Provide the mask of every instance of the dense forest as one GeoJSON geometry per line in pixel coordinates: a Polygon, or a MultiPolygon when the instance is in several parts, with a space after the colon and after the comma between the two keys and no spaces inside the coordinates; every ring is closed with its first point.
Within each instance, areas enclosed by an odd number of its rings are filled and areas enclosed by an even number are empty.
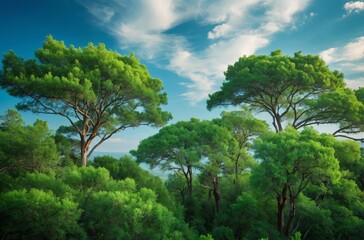
{"type": "Polygon", "coordinates": [[[69,47],[49,36],[40,49],[35,52],[36,59],[26,60],[10,51],[3,56],[0,87],[20,100],[16,110],[10,109],[0,116],[0,239],[197,239],[204,240],[313,239],[362,239],[364,235],[364,152],[362,135],[364,131],[364,87],[354,90],[346,87],[343,74],[329,69],[326,63],[318,56],[298,52],[291,56],[285,56],[278,50],[268,55],[243,56],[227,68],[220,90],[210,95],[206,105],[209,110],[223,106],[234,106],[235,111],[221,111],[221,117],[209,120],[192,119],[168,124],[173,115],[163,110],[163,105],[167,104],[167,96],[161,80],[151,77],[147,69],[134,55],[124,56],[101,45],[90,44],[84,48],[69,47]],[[118,132],[143,125],[161,128],[159,132],[141,141],[138,148],[118,159],[111,156],[99,156],[91,158],[92,152],[118,132]],[[60,126],[56,131],[49,129],[47,122],[40,120],[27,124],[18,111],[29,111],[36,114],[52,114],[69,121],[69,126],[60,126]],[[141,162],[152,168],[157,168],[169,177],[163,179],[140,167],[141,162]],[[318,125],[335,127],[333,132],[320,132],[313,127],[318,125]]]}

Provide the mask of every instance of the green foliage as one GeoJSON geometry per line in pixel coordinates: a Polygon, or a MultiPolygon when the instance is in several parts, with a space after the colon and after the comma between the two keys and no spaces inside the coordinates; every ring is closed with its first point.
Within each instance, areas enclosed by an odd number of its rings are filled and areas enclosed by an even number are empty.
{"type": "Polygon", "coordinates": [[[299,232],[297,232],[293,234],[294,235],[290,237],[290,240],[301,240],[301,233],[299,232]]]}
{"type": "Polygon", "coordinates": [[[288,184],[291,188],[292,192],[296,194],[300,193],[309,183],[315,183],[319,184],[326,179],[336,183],[340,177],[339,167],[339,163],[334,154],[334,150],[331,143],[337,141],[329,135],[319,135],[316,131],[311,128],[307,128],[300,133],[290,127],[284,132],[265,137],[256,141],[254,146],[256,157],[263,161],[253,174],[254,180],[260,187],[272,192],[279,191],[283,185],[288,184]]]}
{"type": "Polygon", "coordinates": [[[350,210],[343,206],[338,205],[340,204],[335,204],[334,202],[330,202],[331,206],[329,206],[329,208],[331,212],[332,218],[335,219],[334,228],[334,232],[335,236],[341,236],[345,239],[361,239],[364,233],[364,221],[363,219],[356,216],[350,210]]]}
{"type": "Polygon", "coordinates": [[[193,173],[196,170],[204,173],[204,177],[200,177],[199,182],[211,191],[214,199],[213,211],[218,212],[221,206],[220,201],[219,177],[223,172],[223,168],[232,168],[231,156],[236,150],[237,144],[231,133],[225,128],[217,125],[210,121],[201,121],[197,119],[192,119],[189,121],[181,121],[163,128],[156,134],[148,138],[141,141],[137,150],[131,152],[137,159],[139,163],[143,162],[149,164],[151,168],[159,167],[164,171],[173,171],[175,175],[174,181],[170,181],[169,186],[173,186],[176,189],[169,189],[173,192],[178,192],[182,203],[185,207],[185,218],[189,223],[194,222],[195,227],[203,231],[204,220],[195,218],[199,210],[198,201],[194,196],[193,189],[195,186],[195,177],[193,173]]]}
{"type": "Polygon", "coordinates": [[[364,105],[361,99],[361,89],[355,95],[352,90],[344,88],[343,74],[336,71],[331,71],[322,59],[318,56],[304,55],[300,52],[295,53],[293,57],[282,55],[280,51],[275,51],[269,56],[261,55],[243,56],[234,65],[230,65],[225,73],[226,80],[222,85],[220,90],[209,96],[207,106],[208,110],[221,105],[234,105],[247,104],[257,112],[266,112],[271,116],[274,128],[278,132],[284,129],[283,122],[288,123],[297,129],[314,124],[340,124],[339,128],[334,134],[344,136],[349,133],[355,133],[362,130],[363,122],[364,105]]]}
{"type": "Polygon", "coordinates": [[[162,181],[159,177],[154,176],[150,173],[139,166],[134,159],[127,155],[125,155],[118,160],[110,156],[98,156],[93,159],[93,166],[106,168],[110,173],[111,177],[116,180],[124,180],[128,178],[135,180],[137,189],[146,188],[150,189],[157,193],[157,197],[158,203],[160,203],[167,208],[177,214],[177,209],[173,199],[162,181]]]}
{"type": "Polygon", "coordinates": [[[87,205],[90,197],[94,192],[105,190],[108,185],[109,180],[110,182],[110,177],[109,173],[106,169],[102,168],[95,169],[94,167],[83,167],[79,168],[73,168],[66,171],[62,177],[62,181],[73,189],[78,190],[73,193],[75,195],[75,199],[83,209],[87,205]]]}
{"type": "Polygon", "coordinates": [[[138,162],[144,162],[148,164],[153,168],[159,165],[164,170],[173,170],[175,167],[186,166],[193,168],[197,168],[201,166],[201,161],[202,157],[207,156],[210,150],[219,147],[220,150],[227,150],[227,141],[231,138],[226,130],[208,121],[201,121],[197,119],[192,119],[189,121],[181,121],[163,128],[155,135],[143,140],[138,147],[138,151],[133,151],[132,154],[136,156],[138,162]]]}
{"type": "Polygon", "coordinates": [[[87,158],[97,146],[109,138],[115,133],[126,128],[143,125],[162,126],[171,118],[171,114],[161,110],[160,105],[167,104],[167,96],[163,89],[161,80],[151,77],[145,66],[139,63],[138,59],[133,56],[123,56],[114,51],[107,50],[103,43],[96,46],[91,43],[84,48],[66,47],[62,41],[58,41],[48,36],[42,47],[35,52],[36,59],[25,60],[17,56],[11,51],[4,55],[0,86],[13,96],[20,97],[23,101],[16,106],[21,110],[27,110],[37,113],[57,114],[67,119],[71,125],[73,131],[80,136],[82,163],[86,165],[87,158]],[[101,140],[89,149],[91,143],[97,135],[101,140]]]}
{"type": "Polygon", "coordinates": [[[73,201],[67,198],[60,199],[51,192],[46,192],[36,189],[30,189],[29,191],[23,190],[15,190],[1,194],[0,197],[0,228],[2,229],[0,234],[2,239],[47,239],[51,236],[52,239],[81,239],[85,237],[84,232],[77,223],[80,217],[81,211],[73,201]]]}
{"type": "Polygon", "coordinates": [[[297,205],[298,212],[297,217],[300,221],[297,221],[298,229],[302,235],[306,236],[307,239],[322,239],[324,240],[335,239],[333,230],[334,226],[333,226],[335,219],[331,215],[331,211],[322,206],[323,204],[318,203],[311,199],[303,195],[301,195],[298,200],[297,205]]]}
{"type": "Polygon", "coordinates": [[[234,239],[233,232],[230,228],[223,226],[219,226],[215,228],[214,229],[212,233],[214,238],[215,239],[228,240],[232,240],[234,239]]]}
{"type": "Polygon", "coordinates": [[[254,146],[256,157],[262,161],[260,165],[253,173],[252,179],[255,186],[267,193],[272,193],[277,200],[277,218],[278,230],[287,237],[291,236],[291,231],[296,213],[296,202],[299,195],[306,189],[309,184],[320,185],[324,185],[330,183],[337,183],[341,175],[339,168],[339,163],[334,154],[335,152],[333,146],[337,140],[333,137],[325,134],[319,135],[313,128],[305,128],[301,133],[291,128],[285,129],[285,131],[267,136],[257,140],[254,146]],[[288,200],[290,207],[286,222],[285,218],[285,208],[288,200]]]}
{"type": "Polygon", "coordinates": [[[64,166],[70,166],[78,164],[80,165],[79,158],[80,160],[80,143],[79,141],[66,136],[61,133],[60,133],[59,129],[58,129],[54,137],[54,139],[56,143],[58,151],[61,155],[61,159],[59,165],[64,166]]]}
{"type": "Polygon", "coordinates": [[[256,165],[256,161],[246,152],[250,149],[252,140],[258,136],[266,134],[268,131],[268,124],[264,121],[255,118],[247,108],[242,108],[244,109],[240,111],[226,112],[222,112],[220,119],[214,119],[213,122],[228,129],[237,143],[237,147],[233,149],[232,158],[234,162],[234,169],[236,181],[238,177],[238,174],[247,169],[252,168],[256,165]]]}
{"type": "MultiPolygon", "coordinates": [[[[264,236],[266,236],[272,239],[276,239],[280,238],[279,233],[273,226],[272,217],[275,217],[271,213],[277,205],[274,201],[267,201],[268,199],[255,188],[253,191],[245,190],[234,200],[229,202],[230,204],[219,213],[214,224],[214,228],[213,232],[215,232],[215,228],[222,226],[229,228],[233,235],[233,239],[258,239],[264,236]]],[[[217,239],[225,239],[224,237],[216,235],[213,236],[217,239]]]]}
{"type": "Polygon", "coordinates": [[[71,126],[59,128],[54,136],[45,122],[38,120],[32,125],[26,125],[17,111],[10,110],[0,118],[0,239],[161,239],[172,240],[217,239],[292,239],[361,239],[364,234],[364,149],[351,140],[339,141],[331,135],[320,134],[312,128],[297,129],[307,125],[336,122],[340,128],[333,135],[356,133],[363,130],[364,89],[353,90],[345,89],[342,74],[330,71],[323,61],[316,56],[297,54],[293,57],[282,56],[280,51],[273,52],[271,56],[256,56],[244,57],[228,69],[222,90],[210,96],[209,108],[218,105],[248,103],[253,110],[271,113],[277,133],[270,132],[266,123],[255,118],[245,106],[242,111],[222,112],[221,118],[210,121],[194,119],[178,122],[162,129],[156,134],[142,141],[137,150],[132,152],[136,159],[126,155],[118,159],[108,156],[95,157],[89,167],[76,167],[80,154],[85,161],[85,152],[89,153],[116,132],[125,128],[147,124],[161,126],[171,117],[158,106],[167,102],[160,80],[151,78],[145,67],[133,56],[126,57],[107,50],[103,45],[95,46],[91,44],[84,48],[69,47],[49,37],[42,48],[36,52],[37,60],[23,60],[11,52],[5,55],[0,85],[12,94],[23,98],[20,109],[60,114],[70,120],[71,126]],[[140,167],[137,163],[147,163],[152,168],[157,167],[171,174],[165,182],[140,167]],[[95,136],[102,140],[88,149],[95,136]],[[290,123],[293,127],[283,128],[282,123],[290,123]],[[79,141],[71,138],[77,134],[82,135],[79,141]]]}
{"type": "Polygon", "coordinates": [[[29,191],[32,189],[38,189],[47,192],[51,192],[55,194],[55,196],[62,198],[72,198],[74,193],[74,189],[73,189],[68,185],[61,181],[57,178],[54,172],[48,172],[47,174],[43,173],[27,173],[22,177],[17,179],[16,183],[14,184],[14,188],[21,189],[25,189],[29,191]]]}
{"type": "Polygon", "coordinates": [[[239,111],[225,112],[225,111],[221,113],[221,119],[214,119],[214,122],[219,125],[223,126],[230,130],[241,145],[248,144],[247,141],[254,137],[264,134],[268,131],[268,125],[265,121],[255,118],[252,114],[248,109],[244,108],[243,110],[239,111]]]}
{"type": "Polygon", "coordinates": [[[58,239],[136,239],[197,239],[197,235],[182,221],[180,217],[159,202],[157,194],[152,190],[137,186],[134,180],[127,178],[123,180],[115,180],[111,178],[107,170],[103,168],[85,167],[78,168],[72,167],[46,174],[36,173],[29,173],[12,181],[14,190],[6,191],[0,194],[0,216],[2,233],[1,238],[8,239],[22,239],[23,235],[28,239],[41,239],[45,238],[58,239]]]}
{"type": "Polygon", "coordinates": [[[155,195],[151,190],[141,189],[140,193],[120,192],[98,192],[91,195],[90,199],[85,211],[84,219],[90,224],[85,226],[90,235],[95,237],[95,239],[115,239],[119,238],[124,239],[162,239],[168,236],[171,226],[175,220],[171,212],[161,205],[156,203],[156,199],[155,195]]]}
{"type": "Polygon", "coordinates": [[[346,170],[346,174],[355,181],[358,186],[363,190],[364,168],[364,158],[362,158],[361,153],[360,144],[350,140],[345,141],[339,141],[335,142],[334,146],[335,152],[335,156],[340,160],[340,166],[342,170],[346,170]]]}
{"type": "Polygon", "coordinates": [[[362,132],[364,129],[364,101],[360,98],[360,94],[361,93],[357,94],[360,89],[356,91],[350,89],[344,88],[342,89],[338,89],[334,91],[322,94],[317,101],[313,101],[308,104],[312,107],[318,110],[316,111],[321,111],[320,116],[323,119],[328,123],[338,124],[339,128],[333,134],[334,136],[339,137],[345,137],[354,140],[359,140],[363,142],[364,138],[351,137],[350,134],[356,134],[362,132]]]}
{"type": "Polygon", "coordinates": [[[146,139],[142,140],[137,150],[131,153],[137,157],[137,162],[143,162],[149,164],[151,168],[158,166],[163,170],[175,171],[185,176],[189,194],[191,194],[192,188],[192,169],[197,169],[204,168],[204,164],[201,160],[205,157],[209,158],[209,165],[210,171],[220,171],[218,165],[228,157],[230,149],[237,146],[230,133],[224,128],[218,126],[208,121],[201,121],[197,119],[192,119],[189,121],[181,121],[163,128],[156,134],[146,139]]]}
{"type": "Polygon", "coordinates": [[[214,240],[210,234],[206,234],[208,235],[201,235],[199,239],[200,240],[214,240]]]}
{"type": "Polygon", "coordinates": [[[54,139],[45,121],[38,120],[32,125],[25,125],[23,120],[17,111],[13,110],[9,110],[2,116],[0,116],[1,121],[0,124],[0,174],[13,169],[26,169],[34,171],[36,170],[40,171],[52,165],[56,165],[59,160],[59,156],[54,139]]]}
{"type": "Polygon", "coordinates": [[[121,177],[119,177],[120,166],[120,162],[118,160],[111,156],[105,155],[107,156],[98,156],[93,159],[92,164],[93,166],[98,167],[102,167],[107,169],[112,177],[115,179],[125,179],[121,177]]]}

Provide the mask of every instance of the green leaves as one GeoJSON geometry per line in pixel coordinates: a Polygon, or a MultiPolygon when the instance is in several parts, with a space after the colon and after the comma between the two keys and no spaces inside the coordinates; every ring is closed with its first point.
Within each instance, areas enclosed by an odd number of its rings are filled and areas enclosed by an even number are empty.
{"type": "Polygon", "coordinates": [[[151,177],[149,183],[142,183],[140,178],[137,183],[133,179],[117,180],[111,179],[108,172],[105,168],[79,167],[68,168],[58,169],[47,174],[29,173],[10,180],[13,189],[0,193],[0,238],[9,239],[41,239],[45,238],[58,239],[157,239],[196,239],[197,237],[179,217],[175,215],[175,209],[171,206],[164,206],[159,194],[169,194],[157,188],[153,190],[138,186],[143,184],[158,185],[151,177]]]}
{"type": "Polygon", "coordinates": [[[37,50],[35,54],[37,59],[24,61],[12,52],[4,55],[3,68],[0,80],[0,86],[14,96],[22,98],[23,101],[19,103],[18,108],[38,113],[57,114],[67,119],[80,137],[82,158],[85,166],[87,156],[96,148],[88,148],[97,135],[101,140],[95,144],[96,147],[116,133],[127,128],[143,125],[162,126],[172,117],[170,113],[163,111],[160,106],[168,103],[161,80],[151,77],[145,66],[141,64],[135,56],[123,56],[114,51],[107,50],[103,43],[97,46],[90,44],[83,48],[67,47],[62,41],[58,41],[48,36],[41,49],[37,50]]]}
{"type": "Polygon", "coordinates": [[[142,239],[160,239],[168,236],[171,225],[175,220],[170,212],[162,206],[156,203],[155,196],[150,190],[142,189],[140,193],[122,192],[99,192],[91,195],[87,208],[85,210],[85,217],[90,224],[87,228],[89,232],[103,238],[110,239],[122,238],[123,239],[131,239],[135,238],[142,239]]]}
{"type": "Polygon", "coordinates": [[[265,136],[261,139],[256,141],[254,148],[257,159],[261,161],[261,165],[253,170],[252,181],[253,185],[267,193],[271,193],[277,200],[277,215],[278,231],[287,238],[293,233],[292,228],[296,213],[296,204],[298,198],[309,185],[322,186],[326,186],[330,184],[335,184],[340,180],[341,174],[338,161],[335,156],[334,143],[337,141],[331,136],[323,134],[319,134],[312,128],[305,128],[301,133],[291,127],[283,131],[269,136],[265,136]],[[289,204],[289,210],[288,214],[286,213],[285,208],[289,204]],[[285,215],[289,218],[285,222],[285,215]]]}
{"type": "Polygon", "coordinates": [[[300,133],[293,129],[287,129],[286,131],[269,136],[257,141],[254,146],[256,157],[263,161],[257,170],[262,173],[257,173],[260,178],[255,179],[263,184],[260,186],[265,186],[267,190],[276,191],[282,188],[283,185],[289,185],[292,189],[295,195],[300,193],[304,189],[306,184],[310,182],[319,184],[321,180],[336,182],[340,178],[339,165],[338,161],[334,154],[333,144],[336,140],[327,135],[320,135],[311,128],[307,128],[300,133]],[[264,176],[268,177],[269,181],[263,180],[264,176]]]}
{"type": "Polygon", "coordinates": [[[15,190],[1,194],[0,197],[0,218],[1,238],[12,239],[25,239],[24,236],[28,239],[34,239],[47,238],[51,235],[53,239],[78,239],[83,237],[83,233],[77,223],[81,213],[81,210],[77,208],[77,204],[67,198],[60,199],[51,192],[47,192],[36,189],[32,189],[28,191],[24,190],[15,190]]]}
{"type": "Polygon", "coordinates": [[[209,96],[206,108],[211,109],[218,106],[247,104],[256,112],[264,112],[269,114],[273,121],[273,126],[277,132],[282,131],[285,125],[290,125],[297,129],[316,124],[340,124],[337,133],[357,133],[362,125],[363,105],[359,99],[361,95],[355,96],[352,90],[346,89],[343,79],[343,74],[336,71],[331,71],[322,59],[318,56],[304,55],[299,52],[292,57],[282,55],[280,51],[275,51],[269,56],[259,55],[245,56],[240,58],[234,65],[230,65],[225,73],[226,80],[222,85],[220,90],[209,96]]]}
{"type": "Polygon", "coordinates": [[[144,162],[150,164],[151,167],[161,166],[165,170],[172,170],[181,166],[199,168],[203,157],[207,157],[215,151],[216,152],[220,151],[221,154],[228,155],[228,151],[229,141],[233,141],[229,132],[224,128],[218,126],[208,121],[200,121],[197,119],[192,119],[189,121],[182,121],[172,125],[170,125],[160,130],[160,132],[155,135],[143,140],[138,147],[138,150],[132,152],[137,158],[139,162],[144,162]]]}
{"type": "Polygon", "coordinates": [[[54,165],[59,161],[59,154],[55,142],[45,121],[38,120],[32,125],[25,126],[22,118],[15,110],[8,110],[5,115],[1,116],[2,121],[0,124],[0,174],[10,169],[44,170],[44,168],[54,165]]]}

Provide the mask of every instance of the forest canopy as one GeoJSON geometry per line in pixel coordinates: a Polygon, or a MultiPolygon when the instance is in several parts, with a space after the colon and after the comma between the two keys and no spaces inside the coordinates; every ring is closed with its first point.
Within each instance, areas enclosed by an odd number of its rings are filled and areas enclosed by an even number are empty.
{"type": "Polygon", "coordinates": [[[264,55],[244,56],[228,68],[220,90],[210,95],[206,105],[209,110],[226,104],[237,107],[232,111],[223,111],[219,117],[207,120],[194,118],[165,125],[172,116],[160,107],[168,102],[161,80],[151,77],[145,66],[133,55],[124,56],[101,45],[90,44],[82,49],[67,45],[48,36],[43,47],[35,52],[37,59],[25,60],[11,51],[3,56],[3,69],[0,74],[0,87],[22,100],[17,106],[17,110],[59,115],[68,120],[71,126],[62,126],[56,131],[50,129],[45,121],[38,120],[28,125],[18,111],[10,109],[0,117],[0,239],[137,239],[244,240],[362,239],[364,232],[364,150],[356,134],[364,131],[364,87],[354,90],[346,88],[343,74],[329,68],[319,56],[305,55],[300,52],[288,57],[277,51],[268,56],[264,55]],[[137,148],[117,159],[108,155],[90,158],[91,153],[114,134],[127,128],[148,125],[161,128],[158,132],[142,140],[137,148]],[[332,123],[336,128],[332,133],[319,132],[313,126],[332,123]],[[153,175],[139,164],[158,169],[166,178],[153,175]],[[258,117],[261,112],[270,115],[271,125],[258,117]]]}

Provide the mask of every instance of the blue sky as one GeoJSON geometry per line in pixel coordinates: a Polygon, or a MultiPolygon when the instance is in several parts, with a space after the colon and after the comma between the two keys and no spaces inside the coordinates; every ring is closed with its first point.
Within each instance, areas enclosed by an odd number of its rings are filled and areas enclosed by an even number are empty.
{"type": "MultiPolygon", "coordinates": [[[[85,46],[90,42],[106,44],[107,48],[126,54],[132,52],[146,65],[152,76],[162,80],[168,94],[169,104],[164,108],[173,114],[174,118],[171,123],[196,117],[202,119],[210,119],[218,116],[223,109],[216,109],[210,112],[205,109],[208,94],[218,90],[224,78],[223,73],[229,64],[233,64],[240,56],[255,54],[268,54],[275,49],[281,49],[284,54],[291,55],[299,50],[306,54],[320,54],[330,67],[344,72],[348,87],[355,88],[364,85],[364,1],[326,0],[201,0],[108,0],[1,0],[0,5],[0,52],[4,53],[11,49],[18,55],[27,58],[33,58],[35,50],[41,47],[46,36],[50,34],[57,40],[63,40],[66,45],[85,46]]],[[[143,127],[128,130],[116,135],[100,147],[98,151],[126,152],[137,147],[138,141],[155,133],[159,130],[143,127]]],[[[61,124],[68,124],[60,117],[54,116],[34,115],[30,113],[21,113],[30,124],[37,118],[46,119],[54,130],[61,124]]],[[[9,96],[6,92],[0,90],[0,115],[10,108],[13,108],[18,100],[9,96]]]]}

